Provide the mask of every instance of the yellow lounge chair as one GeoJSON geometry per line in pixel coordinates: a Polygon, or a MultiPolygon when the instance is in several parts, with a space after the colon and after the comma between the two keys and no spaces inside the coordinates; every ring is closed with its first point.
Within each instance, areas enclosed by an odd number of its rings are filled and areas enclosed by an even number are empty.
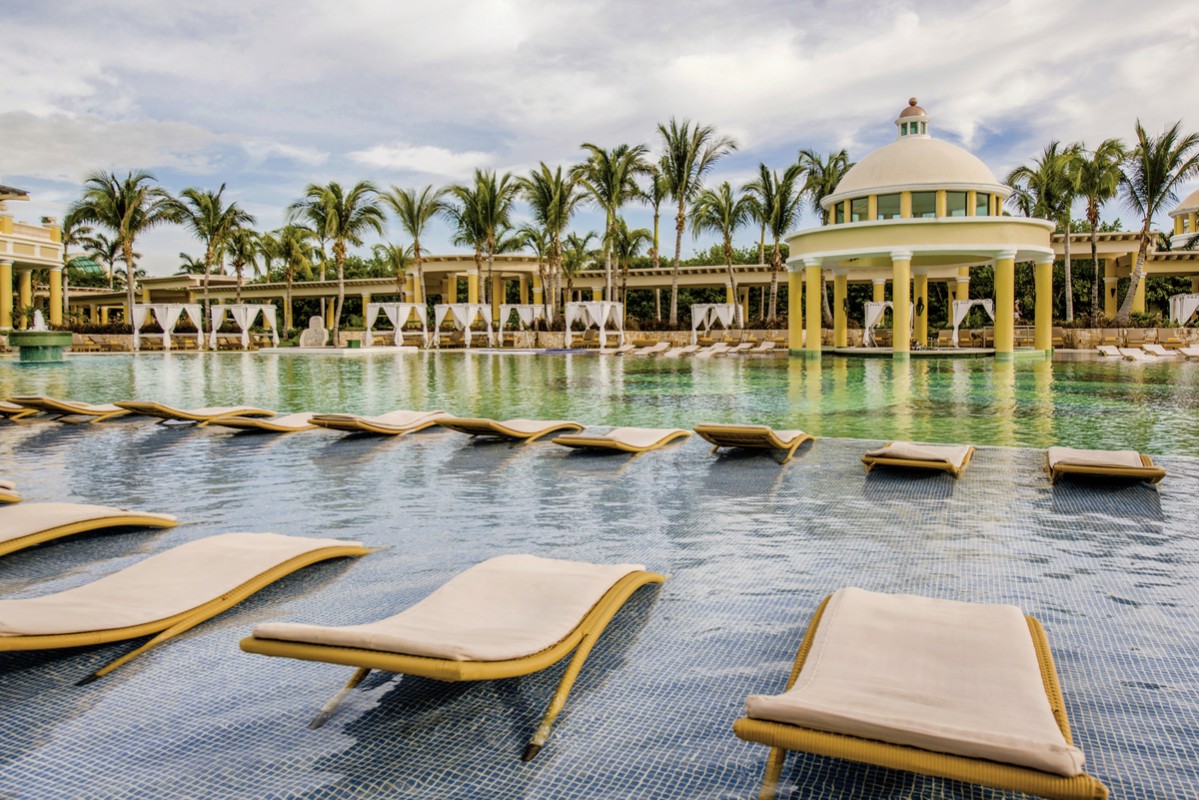
{"type": "Polygon", "coordinates": [[[1158,483],[1166,474],[1165,469],[1154,465],[1150,457],[1131,450],[1120,451],[1082,450],[1056,446],[1048,448],[1046,455],[1046,465],[1052,482],[1065,475],[1112,478],[1123,478],[1158,483]]]}
{"type": "Polygon", "coordinates": [[[0,480],[0,503],[7,504],[17,503],[22,501],[22,497],[16,491],[16,486],[12,481],[0,480]]]}
{"type": "Polygon", "coordinates": [[[145,651],[225,611],[270,584],[308,565],[332,558],[363,555],[373,551],[359,543],[265,533],[228,533],[185,543],[85,585],[44,596],[14,600],[0,600],[0,651],[36,650],[94,645],[154,635],[151,639],[76,683],[86,684],[110,672],[145,651]]]}
{"type": "Polygon", "coordinates": [[[695,426],[694,431],[713,445],[713,455],[722,447],[772,450],[786,453],[780,463],[785,463],[791,459],[798,447],[807,441],[813,441],[815,437],[800,430],[784,430],[776,431],[765,425],[704,423],[695,426]]]}
{"type": "Polygon", "coordinates": [[[1075,748],[1049,644],[1039,621],[1010,606],[986,606],[925,598],[880,595],[858,589],[843,589],[823,600],[811,619],[783,695],[747,699],[747,715],[734,723],[734,733],[741,739],[771,746],[759,800],[774,799],[786,751],[799,751],[1062,800],[1101,800],[1109,796],[1106,786],[1082,770],[1083,755],[1075,748]],[[828,701],[839,694],[848,701],[834,706],[828,701]],[[1005,714],[1005,704],[1029,714],[1005,714]],[[921,676],[931,662],[936,677],[921,676]],[[942,723],[951,714],[959,726],[942,723]],[[845,665],[847,655],[856,663],[845,665]]]}
{"type": "Polygon", "coordinates": [[[34,411],[55,415],[55,419],[66,421],[81,418],[87,418],[87,422],[93,423],[128,414],[130,411],[113,404],[103,404],[97,405],[42,396],[21,396],[9,398],[12,402],[34,411]]]}
{"type": "Polygon", "coordinates": [[[39,410],[35,408],[30,408],[7,401],[0,401],[0,418],[12,420],[19,420],[23,418],[37,414],[39,410]]]}
{"type": "Polygon", "coordinates": [[[868,452],[861,457],[867,473],[877,466],[889,466],[938,471],[945,471],[957,479],[963,473],[970,462],[975,451],[975,447],[962,445],[921,445],[904,442],[888,442],[882,448],[868,452]]]}
{"type": "Polygon", "coordinates": [[[104,506],[68,503],[43,503],[23,502],[18,506],[0,507],[0,556],[48,541],[79,533],[118,527],[149,527],[170,528],[178,523],[173,515],[139,512],[104,506]]]}
{"type": "Polygon", "coordinates": [[[677,439],[690,437],[690,432],[682,429],[663,428],[659,429],[627,427],[614,429],[602,435],[590,434],[570,434],[553,438],[552,443],[574,448],[590,449],[615,450],[628,453],[639,454],[657,449],[677,439]]]}
{"type": "Polygon", "coordinates": [[[259,624],[240,646],[246,652],[359,667],[344,688],[326,703],[309,727],[320,727],[332,714],[337,704],[374,669],[450,682],[502,679],[540,672],[574,652],[540,725],[522,754],[522,760],[529,761],[541,750],[592,647],[613,617],[638,588],[650,583],[661,583],[666,577],[633,564],[601,565],[523,555],[510,555],[489,559],[462,572],[415,605],[394,616],[368,624],[338,627],[284,623],[259,624]]]}
{"type": "Polygon", "coordinates": [[[315,426],[351,433],[368,433],[382,435],[403,435],[422,430],[439,424],[441,419],[450,416],[442,410],[426,412],[406,410],[397,410],[385,414],[371,417],[345,414],[315,414],[310,421],[315,426]]]}
{"type": "Polygon", "coordinates": [[[491,437],[511,439],[527,443],[534,441],[546,435],[561,431],[582,431],[584,426],[574,421],[558,420],[543,420],[513,419],[502,421],[480,418],[443,417],[438,422],[442,427],[476,437],[491,437]]]}
{"type": "Polygon", "coordinates": [[[206,407],[191,409],[181,409],[152,401],[120,401],[116,405],[138,415],[155,417],[164,422],[173,421],[205,423],[221,417],[235,416],[250,417],[274,417],[276,412],[248,406],[216,407],[206,407]]]}
{"type": "Polygon", "coordinates": [[[237,415],[217,417],[200,424],[203,425],[213,425],[243,430],[279,433],[289,433],[313,429],[318,426],[312,424],[311,419],[314,415],[310,412],[303,412],[272,418],[263,418],[237,415]]]}

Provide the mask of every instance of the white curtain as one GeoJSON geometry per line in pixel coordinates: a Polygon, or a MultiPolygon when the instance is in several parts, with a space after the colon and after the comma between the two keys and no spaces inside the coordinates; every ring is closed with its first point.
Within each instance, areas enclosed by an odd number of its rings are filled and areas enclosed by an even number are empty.
{"type": "Polygon", "coordinates": [[[953,337],[954,347],[958,346],[959,327],[973,306],[982,306],[993,322],[994,318],[994,304],[992,299],[973,299],[969,300],[954,300],[952,305],[953,317],[953,337]]]}
{"type": "Polygon", "coordinates": [[[210,348],[217,349],[217,332],[224,319],[226,312],[230,314],[241,331],[241,346],[243,350],[249,348],[249,332],[260,312],[263,316],[264,324],[270,327],[274,344],[278,345],[278,337],[276,319],[276,309],[273,304],[230,304],[226,305],[213,305],[210,310],[212,321],[212,327],[210,335],[210,348]]]}
{"type": "MultiPolygon", "coordinates": [[[[486,334],[489,344],[494,344],[494,335],[491,327],[492,319],[491,306],[486,304],[454,303],[456,304],[438,304],[434,306],[435,322],[435,330],[433,336],[434,346],[440,346],[440,333],[442,324],[448,317],[456,330],[464,331],[466,346],[470,348],[472,336],[470,326],[477,319],[481,319],[487,326],[486,334]]],[[[414,308],[421,308],[420,304],[399,304],[414,308]]],[[[422,315],[422,330],[425,323],[422,315]]]]}
{"type": "Polygon", "coordinates": [[[163,329],[163,348],[168,352],[171,348],[171,335],[179,318],[183,311],[183,306],[177,304],[153,305],[154,315],[163,329]]]}
{"type": "Polygon", "coordinates": [[[520,329],[526,329],[533,324],[536,320],[544,318],[544,305],[524,304],[501,304],[499,317],[501,331],[507,323],[512,312],[516,312],[520,329]]]}
{"type": "Polygon", "coordinates": [[[696,345],[698,329],[702,327],[705,336],[713,325],[718,322],[727,330],[732,328],[734,323],[739,327],[745,327],[742,318],[742,307],[735,303],[722,303],[720,304],[695,304],[691,305],[692,313],[692,334],[691,343],[696,345]]]}
{"type": "Polygon", "coordinates": [[[271,330],[273,345],[277,347],[279,343],[278,331],[276,321],[276,316],[277,308],[272,304],[263,304],[261,307],[261,312],[263,316],[264,324],[268,326],[271,330]]]}
{"type": "Polygon", "coordinates": [[[572,335],[571,325],[576,320],[582,323],[585,328],[597,327],[599,331],[601,345],[605,344],[606,328],[613,327],[618,333],[619,343],[623,345],[624,339],[623,318],[624,320],[623,304],[609,301],[589,301],[566,304],[565,313],[566,322],[565,347],[569,349],[572,335]]]}
{"type": "Polygon", "coordinates": [[[217,304],[210,307],[211,324],[210,337],[210,349],[217,350],[217,333],[223,322],[228,306],[217,304]]]}
{"type": "Polygon", "coordinates": [[[135,351],[140,350],[140,329],[144,324],[151,310],[151,306],[142,304],[133,304],[132,310],[133,346],[135,351]]]}
{"type": "Polygon", "coordinates": [[[249,336],[248,331],[257,315],[258,311],[258,307],[241,304],[234,304],[229,307],[230,313],[241,331],[241,347],[243,350],[248,349],[249,343],[249,336]]]}
{"type": "Polygon", "coordinates": [[[1180,325],[1185,325],[1199,308],[1199,294],[1180,294],[1169,297],[1171,320],[1180,325]]]}
{"type": "Polygon", "coordinates": [[[873,332],[883,317],[887,309],[893,307],[892,301],[866,301],[864,313],[864,344],[871,346],[876,346],[876,341],[873,332]]]}
{"type": "Polygon", "coordinates": [[[197,337],[196,346],[199,351],[203,346],[202,306],[199,304],[183,304],[179,307],[188,315],[197,331],[196,335],[197,337]]]}
{"type": "Polygon", "coordinates": [[[363,347],[370,347],[372,340],[371,332],[380,311],[385,311],[395,326],[395,321],[387,307],[388,304],[371,303],[367,303],[365,311],[366,332],[363,339],[363,347]]]}

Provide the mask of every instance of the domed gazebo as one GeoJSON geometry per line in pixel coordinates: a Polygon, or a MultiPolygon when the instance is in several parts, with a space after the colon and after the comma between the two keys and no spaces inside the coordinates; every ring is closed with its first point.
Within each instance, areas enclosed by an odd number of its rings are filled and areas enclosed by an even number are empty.
{"type": "MultiPolygon", "coordinates": [[[[896,332],[913,328],[913,337],[921,346],[928,343],[928,281],[947,281],[957,299],[968,299],[969,268],[985,265],[995,266],[995,350],[998,357],[1010,357],[1014,349],[1014,271],[1016,261],[1036,262],[1036,350],[1050,351],[1052,338],[1052,222],[1003,215],[1003,202],[1011,192],[979,158],[957,146],[930,136],[930,118],[913,98],[896,120],[897,139],[867,155],[848,171],[833,193],[822,201],[827,224],[789,236],[790,297],[796,298],[806,284],[807,355],[820,355],[820,286],[829,272],[834,282],[834,347],[847,346],[847,284],[873,282],[875,301],[882,301],[887,280],[892,281],[893,323],[896,332]]],[[[790,315],[789,347],[798,351],[803,340],[802,316],[795,307],[790,315]]],[[[908,358],[911,341],[897,334],[892,352],[896,358],[908,358]]]]}
{"type": "Polygon", "coordinates": [[[1199,188],[1182,200],[1179,205],[1168,214],[1174,221],[1173,236],[1171,240],[1171,249],[1176,250],[1185,249],[1187,245],[1199,232],[1199,188]]]}

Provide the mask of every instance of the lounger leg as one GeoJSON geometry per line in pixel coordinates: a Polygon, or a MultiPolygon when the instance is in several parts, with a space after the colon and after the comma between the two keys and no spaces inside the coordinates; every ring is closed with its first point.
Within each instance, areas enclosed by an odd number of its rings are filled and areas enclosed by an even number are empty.
{"type": "Polygon", "coordinates": [[[341,689],[323,705],[318,713],[308,725],[308,729],[316,729],[322,727],[332,715],[337,707],[351,691],[355,689],[370,672],[370,668],[363,667],[356,670],[345,686],[341,689]]]}
{"type": "Polygon", "coordinates": [[[788,449],[785,456],[780,463],[784,464],[790,461],[793,457],[796,451],[802,442],[797,442],[788,449]]]}
{"type": "Polygon", "coordinates": [[[767,762],[763,784],[758,800],[774,800],[776,796],[779,780],[784,762],[786,751],[781,748],[775,747],[770,750],[767,762]]]}
{"type": "Polygon", "coordinates": [[[714,445],[711,451],[712,456],[713,455],[717,454],[717,453],[719,449],[719,445],[714,445]]]}
{"type": "Polygon", "coordinates": [[[146,651],[186,631],[207,620],[224,609],[211,613],[197,614],[179,621],[174,625],[160,632],[139,647],[118,658],[86,677],[77,682],[76,685],[85,685],[106,675],[146,651]]]}
{"type": "Polygon", "coordinates": [[[556,719],[563,707],[585,660],[593,646],[596,636],[592,634],[585,634],[581,640],[570,663],[564,673],[540,725],[522,754],[522,761],[528,762],[538,754],[547,740],[556,719]]]}

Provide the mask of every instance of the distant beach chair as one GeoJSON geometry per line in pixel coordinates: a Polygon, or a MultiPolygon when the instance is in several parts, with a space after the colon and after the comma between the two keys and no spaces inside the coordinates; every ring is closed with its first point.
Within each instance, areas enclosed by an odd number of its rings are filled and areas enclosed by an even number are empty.
{"type": "Polygon", "coordinates": [[[48,595],[12,600],[0,600],[0,652],[52,649],[109,643],[156,634],[152,638],[76,683],[83,685],[103,676],[151,648],[219,614],[281,578],[311,564],[333,558],[364,555],[372,551],[356,542],[262,533],[228,533],[192,541],[154,555],[93,582],[48,595]]]}
{"type": "Polygon", "coordinates": [[[522,761],[532,760],[543,747],[589,653],[613,617],[642,585],[663,582],[666,577],[635,564],[603,565],[519,555],[507,555],[486,560],[456,575],[421,601],[394,616],[366,624],[332,627],[283,622],[259,624],[240,646],[246,652],[358,667],[348,683],[322,708],[309,727],[321,727],[339,702],[374,669],[450,682],[502,679],[540,672],[574,652],[542,720],[522,754],[522,761]]]}
{"type": "Polygon", "coordinates": [[[1065,475],[1111,478],[1124,478],[1157,483],[1166,475],[1165,469],[1154,465],[1150,457],[1132,450],[1112,451],[1077,449],[1054,446],[1046,451],[1046,465],[1052,482],[1065,475]]]}
{"type": "Polygon", "coordinates": [[[450,416],[444,410],[430,411],[397,410],[376,416],[364,416],[345,414],[315,414],[310,419],[311,424],[324,428],[351,433],[368,433],[382,435],[403,435],[426,429],[439,424],[441,418],[450,416]]]}
{"type": "Polygon", "coordinates": [[[652,356],[664,353],[671,348],[670,342],[660,341],[651,345],[634,350],[628,355],[638,357],[645,357],[652,356]]]}
{"type": "Polygon", "coordinates": [[[190,409],[181,409],[153,401],[120,401],[116,405],[138,415],[154,417],[164,422],[169,421],[206,423],[221,417],[237,416],[246,417],[274,417],[276,412],[249,406],[205,407],[190,409]]]}
{"type": "Polygon", "coordinates": [[[1065,348],[1065,329],[1061,327],[1052,327],[1051,332],[1051,346],[1054,348],[1065,348]]]}
{"type": "Polygon", "coordinates": [[[1146,330],[1138,328],[1131,328],[1126,330],[1124,345],[1127,347],[1140,347],[1144,345],[1146,341],[1146,330]]]}
{"type": "Polygon", "coordinates": [[[694,357],[698,359],[703,359],[710,358],[715,356],[727,354],[731,348],[726,342],[715,342],[715,343],[694,353],[694,357]]]}
{"type": "Polygon", "coordinates": [[[750,342],[742,341],[729,349],[727,354],[738,354],[749,351],[755,347],[756,342],[750,342]]]}
{"type": "Polygon", "coordinates": [[[755,346],[743,351],[744,353],[751,354],[768,352],[774,350],[777,346],[776,342],[767,338],[755,346]]]}
{"type": "Polygon", "coordinates": [[[93,423],[128,414],[128,410],[113,404],[94,405],[86,403],[43,396],[17,396],[9,398],[11,402],[37,412],[41,412],[53,415],[55,419],[62,421],[76,421],[83,420],[89,423],[93,423]]]}
{"type": "Polygon", "coordinates": [[[1168,349],[1176,351],[1184,345],[1184,341],[1175,335],[1169,335],[1162,344],[1168,349]]]}
{"type": "Polygon", "coordinates": [[[1155,357],[1164,358],[1178,358],[1178,353],[1174,350],[1169,350],[1159,344],[1151,343],[1147,343],[1143,345],[1143,350],[1147,353],[1155,357]]]}
{"type": "Polygon", "coordinates": [[[12,420],[19,420],[39,413],[39,409],[24,406],[8,401],[0,401],[0,418],[12,420]]]}
{"type": "Polygon", "coordinates": [[[687,430],[675,428],[645,428],[623,427],[614,429],[602,435],[590,434],[570,434],[553,438],[553,443],[568,447],[586,449],[613,450],[635,454],[639,454],[660,448],[671,442],[692,435],[687,430]]]}
{"type": "Polygon", "coordinates": [[[951,348],[954,346],[953,331],[952,329],[942,329],[938,331],[936,345],[939,348],[951,348]]]}
{"type": "Polygon", "coordinates": [[[1101,344],[1119,347],[1124,343],[1120,333],[1120,329],[1116,328],[1103,328],[1101,331],[1101,344]]]}
{"type": "Polygon", "coordinates": [[[1109,357],[1121,357],[1120,351],[1118,347],[1113,345],[1100,345],[1095,348],[1102,356],[1109,357]]]}
{"type": "Polygon", "coordinates": [[[476,437],[486,437],[510,439],[528,443],[552,433],[564,431],[580,431],[585,428],[581,423],[565,420],[546,420],[512,419],[501,421],[483,418],[442,417],[438,423],[442,427],[476,437]]]}
{"type": "Polygon", "coordinates": [[[0,504],[9,504],[21,502],[22,498],[16,490],[16,486],[13,482],[5,480],[0,480],[0,504]]]}
{"type": "Polygon", "coordinates": [[[867,473],[877,466],[887,466],[947,472],[956,478],[960,477],[970,462],[975,451],[974,447],[966,445],[939,445],[917,444],[906,442],[889,442],[881,448],[867,452],[861,458],[867,473]]]}
{"type": "Polygon", "coordinates": [[[1148,356],[1142,349],[1134,347],[1118,347],[1120,355],[1127,360],[1139,362],[1150,361],[1154,360],[1153,356],[1148,356]]]}
{"type": "Polygon", "coordinates": [[[700,350],[700,345],[696,344],[672,348],[661,354],[663,358],[680,358],[693,355],[700,350]]]}
{"type": "Polygon", "coordinates": [[[695,426],[694,431],[714,446],[711,453],[715,454],[721,447],[755,449],[784,452],[784,456],[780,463],[787,463],[801,444],[807,441],[813,441],[815,437],[800,430],[775,430],[766,425],[748,424],[727,424],[703,423],[695,426]]]}
{"type": "Polygon", "coordinates": [[[52,502],[48,503],[23,502],[18,506],[0,506],[0,555],[4,555],[52,540],[80,533],[113,528],[132,527],[170,528],[178,523],[173,515],[142,512],[97,505],[52,502]]]}
{"type": "Polygon", "coordinates": [[[603,350],[602,353],[610,355],[622,355],[629,354],[638,349],[636,344],[626,343],[610,350],[603,350]]]}
{"type": "Polygon", "coordinates": [[[277,433],[292,433],[315,428],[310,419],[314,416],[312,412],[301,412],[282,416],[263,418],[237,415],[216,417],[200,424],[218,426],[241,430],[277,433]]]}
{"type": "Polygon", "coordinates": [[[787,750],[797,751],[1062,800],[1097,800],[1108,797],[1107,787],[1083,771],[1084,756],[1074,744],[1049,643],[1039,622],[1013,606],[978,604],[844,588],[825,598],[809,622],[783,695],[751,695],[745,702],[746,716],[734,722],[734,733],[741,739],[771,746],[759,800],[774,799],[787,750]]]}
{"type": "Polygon", "coordinates": [[[1180,353],[1188,359],[1199,359],[1199,346],[1187,346],[1178,348],[1177,352],[1180,353]]]}

